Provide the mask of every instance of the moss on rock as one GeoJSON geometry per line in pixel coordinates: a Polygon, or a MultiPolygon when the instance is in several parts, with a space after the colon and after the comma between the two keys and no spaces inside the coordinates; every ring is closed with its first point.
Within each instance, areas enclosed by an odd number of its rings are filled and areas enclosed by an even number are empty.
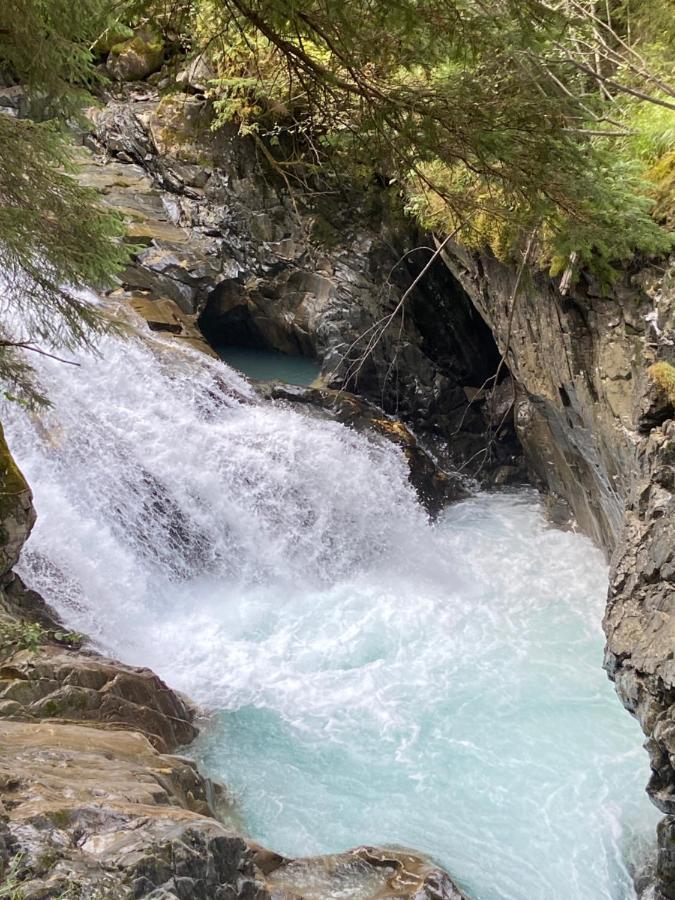
{"type": "Polygon", "coordinates": [[[675,150],[663,155],[647,174],[647,177],[652,184],[651,193],[655,201],[653,216],[667,227],[672,229],[675,225],[675,150]]]}
{"type": "Polygon", "coordinates": [[[112,46],[107,63],[108,70],[113,77],[121,81],[138,81],[157,71],[161,67],[164,60],[164,46],[161,36],[149,29],[139,29],[134,33],[133,37],[112,46]]]}
{"type": "Polygon", "coordinates": [[[13,459],[6,442],[1,425],[0,427],[0,575],[5,574],[14,565],[35,521],[35,513],[32,503],[32,494],[27,482],[13,459]]]}
{"type": "Polygon", "coordinates": [[[649,367],[648,373],[653,383],[665,393],[671,404],[675,405],[675,367],[669,363],[664,361],[659,361],[649,367]]]}

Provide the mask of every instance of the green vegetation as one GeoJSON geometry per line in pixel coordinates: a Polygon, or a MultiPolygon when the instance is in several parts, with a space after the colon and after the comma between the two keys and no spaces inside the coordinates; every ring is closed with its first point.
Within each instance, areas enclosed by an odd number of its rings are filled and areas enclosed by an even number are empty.
{"type": "Polygon", "coordinates": [[[649,367],[648,372],[651,379],[666,395],[671,403],[675,405],[675,367],[664,361],[659,361],[649,367]]]}
{"type": "Polygon", "coordinates": [[[32,120],[0,113],[0,378],[7,387],[7,396],[33,404],[43,399],[33,380],[24,349],[40,351],[92,347],[97,334],[111,327],[106,317],[77,292],[84,288],[106,285],[124,260],[126,251],[118,239],[122,232],[121,220],[97,207],[95,193],[80,186],[72,177],[64,127],[96,79],[93,55],[89,48],[107,29],[109,4],[101,0],[5,0],[0,6],[0,84],[19,84],[26,89],[32,120]]]}
{"type": "Polygon", "coordinates": [[[80,633],[60,630],[46,629],[36,621],[19,620],[7,618],[0,618],[0,658],[6,658],[21,650],[35,650],[40,646],[52,640],[70,647],[79,647],[84,639],[80,633]]]}
{"type": "Polygon", "coordinates": [[[1,425],[0,427],[0,520],[10,516],[17,502],[17,497],[28,490],[28,486],[22,474],[9,451],[1,425]]]}
{"type": "Polygon", "coordinates": [[[348,0],[339,4],[318,0],[297,4],[287,0],[195,0],[190,38],[198,50],[203,47],[217,73],[211,84],[219,122],[238,121],[243,132],[254,130],[277,148],[279,163],[298,181],[329,170],[366,180],[376,173],[399,188],[409,211],[442,236],[451,232],[468,247],[487,247],[503,259],[518,258],[534,233],[534,259],[557,275],[573,260],[609,279],[614,265],[637,253],[660,254],[672,246],[672,237],[664,227],[661,172],[653,170],[671,147],[675,123],[675,91],[666,80],[672,75],[674,18],[657,0],[596,4],[590,0],[569,0],[565,3],[463,0],[348,0]],[[657,199],[659,221],[650,214],[657,199]],[[662,24],[654,29],[654,12],[662,24]]]}
{"type": "Polygon", "coordinates": [[[0,897],[3,900],[23,900],[24,894],[20,886],[20,875],[23,859],[23,854],[16,854],[11,860],[6,870],[2,873],[1,868],[2,864],[0,862],[0,875],[2,875],[2,883],[0,883],[0,897]]]}
{"type": "Polygon", "coordinates": [[[20,650],[35,650],[47,638],[47,633],[39,623],[13,620],[0,620],[0,657],[7,657],[20,650]]]}
{"type": "Polygon", "coordinates": [[[64,133],[84,97],[104,79],[97,64],[109,53],[112,72],[123,48],[129,55],[142,34],[155,36],[156,60],[141,60],[146,70],[160,64],[164,52],[171,57],[167,72],[177,72],[185,59],[204,58],[213,71],[205,76],[216,113],[215,127],[236,122],[242,133],[252,133],[290,187],[299,191],[339,191],[345,182],[369,184],[376,176],[424,226],[473,248],[488,248],[502,259],[521,260],[526,246],[529,261],[558,274],[589,267],[605,278],[634,254],[658,255],[672,247],[675,90],[672,85],[675,21],[672,0],[432,0],[122,0],[5,0],[0,6],[0,85],[25,87],[31,119],[0,113],[0,264],[1,278],[0,375],[10,397],[30,403],[41,401],[24,352],[91,347],[111,323],[77,291],[107,284],[125,259],[121,222],[73,179],[64,133]]]}

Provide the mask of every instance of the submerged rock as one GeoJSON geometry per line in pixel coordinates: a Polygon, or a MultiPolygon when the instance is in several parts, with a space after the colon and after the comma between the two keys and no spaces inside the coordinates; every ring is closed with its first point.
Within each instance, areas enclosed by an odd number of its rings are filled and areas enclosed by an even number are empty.
{"type": "Polygon", "coordinates": [[[266,870],[266,883],[273,897],[298,898],[305,900],[323,900],[335,896],[367,900],[378,898],[409,898],[413,900],[467,900],[465,896],[447,874],[420,855],[398,848],[379,848],[364,846],[341,854],[294,860],[281,860],[266,870]]]}

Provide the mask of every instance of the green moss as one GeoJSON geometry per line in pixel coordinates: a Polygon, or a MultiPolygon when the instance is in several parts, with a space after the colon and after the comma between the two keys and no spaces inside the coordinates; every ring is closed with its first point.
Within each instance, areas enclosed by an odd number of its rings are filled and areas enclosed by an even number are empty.
{"type": "Polygon", "coordinates": [[[64,711],[63,704],[51,698],[42,704],[40,710],[41,714],[46,718],[59,717],[64,711]]]}
{"type": "Polygon", "coordinates": [[[28,484],[15,462],[6,443],[1,425],[0,427],[0,520],[12,513],[17,501],[16,497],[28,489],[28,484]]]}
{"type": "Polygon", "coordinates": [[[210,132],[210,116],[205,112],[202,103],[194,103],[192,99],[183,94],[172,93],[162,97],[155,112],[156,125],[155,140],[158,148],[162,154],[169,155],[185,163],[204,166],[212,165],[213,161],[208,144],[210,132]]]}
{"type": "Polygon", "coordinates": [[[675,405],[675,367],[664,361],[660,361],[649,366],[648,373],[653,383],[657,385],[667,396],[670,402],[675,405]]]}
{"type": "Polygon", "coordinates": [[[62,809],[58,810],[53,810],[47,813],[47,817],[52,824],[59,828],[65,828],[71,823],[71,810],[67,809],[62,809]]]}
{"type": "Polygon", "coordinates": [[[652,193],[655,203],[652,213],[655,219],[670,227],[675,227],[675,150],[662,156],[658,161],[647,173],[647,178],[652,184],[652,193]]]}
{"type": "Polygon", "coordinates": [[[115,48],[123,45],[125,41],[133,37],[133,30],[129,27],[119,22],[117,22],[107,28],[103,34],[96,41],[92,49],[95,54],[105,55],[115,50],[115,48]]]}

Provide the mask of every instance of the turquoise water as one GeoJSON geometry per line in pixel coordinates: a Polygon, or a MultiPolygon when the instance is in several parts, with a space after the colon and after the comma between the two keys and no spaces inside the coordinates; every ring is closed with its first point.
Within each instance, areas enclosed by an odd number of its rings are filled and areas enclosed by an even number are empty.
{"type": "Polygon", "coordinates": [[[194,752],[209,775],[228,784],[255,839],[292,856],[339,851],[364,842],[405,844],[432,855],[466,886],[474,900],[628,900],[634,896],[629,867],[653,844],[657,814],[643,793],[649,770],[638,725],[624,712],[602,670],[602,619],[608,571],[599,552],[584,537],[551,528],[534,492],[479,496],[454,506],[432,526],[408,484],[406,459],[394,445],[382,445],[335,422],[305,418],[299,411],[261,402],[247,382],[219,361],[155,336],[148,343],[104,337],[100,357],[81,356],[79,369],[42,356],[33,362],[52,404],[39,422],[16,404],[8,404],[2,417],[9,443],[35,494],[38,520],[21,560],[21,574],[56,607],[70,628],[89,634],[100,648],[131,664],[149,666],[212,713],[194,752]]]}
{"type": "Polygon", "coordinates": [[[222,360],[251,379],[263,381],[276,380],[291,384],[306,386],[311,384],[320,375],[320,365],[314,360],[298,356],[292,356],[267,350],[226,346],[216,349],[222,360]]]}
{"type": "Polygon", "coordinates": [[[222,649],[232,680],[231,708],[215,715],[194,749],[205,769],[231,786],[254,838],[290,856],[332,852],[363,842],[403,844],[427,852],[446,867],[477,900],[623,900],[634,895],[628,867],[643,856],[653,837],[657,814],[643,793],[649,770],[638,725],[623,711],[601,667],[603,638],[600,628],[607,573],[599,553],[585,538],[548,528],[536,498],[527,494],[480,497],[452,508],[434,530],[432,555],[398,560],[393,571],[375,573],[307,595],[283,594],[257,607],[222,649]]]}

